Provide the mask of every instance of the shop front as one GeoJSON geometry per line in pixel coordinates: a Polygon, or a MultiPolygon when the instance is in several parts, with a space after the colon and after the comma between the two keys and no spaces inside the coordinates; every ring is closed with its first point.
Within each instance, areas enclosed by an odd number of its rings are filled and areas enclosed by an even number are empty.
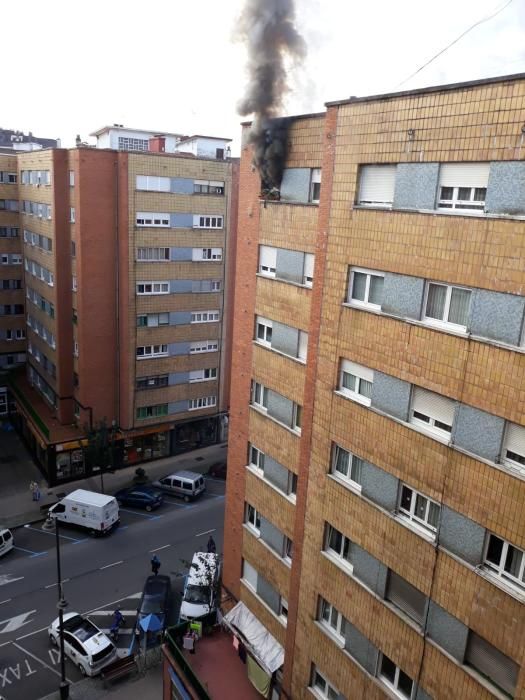
{"type": "Polygon", "coordinates": [[[139,434],[129,434],[124,436],[122,441],[123,451],[122,466],[129,466],[169,456],[170,454],[170,433],[171,425],[161,427],[154,427],[147,431],[142,432],[139,434]]]}

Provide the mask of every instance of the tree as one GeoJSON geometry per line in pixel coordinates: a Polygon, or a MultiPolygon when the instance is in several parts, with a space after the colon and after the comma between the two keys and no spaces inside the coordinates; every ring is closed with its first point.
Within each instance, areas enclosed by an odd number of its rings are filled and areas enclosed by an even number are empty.
{"type": "Polygon", "coordinates": [[[85,450],[85,464],[92,469],[100,469],[101,483],[101,489],[104,494],[104,486],[103,475],[106,470],[113,470],[115,458],[114,449],[114,435],[115,425],[109,427],[105,418],[93,425],[85,427],[88,444],[85,450]]]}

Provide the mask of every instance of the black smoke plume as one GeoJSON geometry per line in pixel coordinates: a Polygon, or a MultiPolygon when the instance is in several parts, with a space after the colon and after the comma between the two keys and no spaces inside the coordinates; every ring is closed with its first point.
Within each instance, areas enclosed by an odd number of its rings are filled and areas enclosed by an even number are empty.
{"type": "Polygon", "coordinates": [[[253,162],[260,174],[264,191],[279,190],[286,156],[289,119],[276,117],[283,110],[283,99],[289,88],[285,63],[289,60],[297,62],[306,55],[306,43],[295,27],[295,13],[294,0],[247,0],[239,22],[239,31],[248,48],[248,65],[249,81],[246,94],[239,104],[239,113],[244,116],[254,114],[248,139],[254,148],[253,162]]]}

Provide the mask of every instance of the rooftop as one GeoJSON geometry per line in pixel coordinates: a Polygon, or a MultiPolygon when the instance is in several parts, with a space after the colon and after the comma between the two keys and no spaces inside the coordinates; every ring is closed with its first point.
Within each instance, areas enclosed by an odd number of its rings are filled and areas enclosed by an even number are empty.
{"type": "Polygon", "coordinates": [[[35,143],[40,145],[44,148],[53,147],[57,147],[57,139],[53,139],[37,137],[32,134],[32,132],[25,134],[21,131],[5,129],[0,128],[0,147],[12,149],[15,143],[35,143]]]}
{"type": "Polygon", "coordinates": [[[136,128],[124,127],[123,125],[115,124],[104,126],[94,132],[90,133],[90,136],[98,136],[112,129],[117,129],[121,131],[136,132],[150,134],[153,136],[174,136],[183,139],[187,138],[182,134],[178,133],[159,130],[142,129],[136,128]]]}
{"type": "Polygon", "coordinates": [[[233,140],[225,137],[221,137],[202,135],[193,135],[191,136],[182,137],[180,142],[178,143],[183,143],[189,141],[200,138],[212,140],[231,142],[233,140]]]}

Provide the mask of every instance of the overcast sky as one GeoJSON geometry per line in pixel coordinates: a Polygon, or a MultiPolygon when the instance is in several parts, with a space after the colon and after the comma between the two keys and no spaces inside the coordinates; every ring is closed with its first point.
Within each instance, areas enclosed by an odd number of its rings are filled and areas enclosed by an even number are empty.
{"type": "MultiPolygon", "coordinates": [[[[64,146],[72,146],[77,132],[87,141],[89,133],[107,124],[120,123],[130,127],[231,137],[235,140],[233,153],[237,155],[241,120],[235,110],[246,83],[246,48],[235,40],[235,26],[244,0],[141,0],[60,0],[26,0],[2,32],[2,54],[9,59],[9,69],[4,61],[5,76],[0,127],[24,130],[45,137],[60,137],[64,146]]],[[[360,3],[349,0],[296,0],[297,24],[309,47],[305,63],[290,74],[291,89],[284,108],[287,114],[322,111],[325,102],[349,97],[525,71],[525,0],[515,0],[496,17],[478,27],[409,82],[400,83],[476,21],[505,5],[506,0],[366,0],[360,3]]]]}

